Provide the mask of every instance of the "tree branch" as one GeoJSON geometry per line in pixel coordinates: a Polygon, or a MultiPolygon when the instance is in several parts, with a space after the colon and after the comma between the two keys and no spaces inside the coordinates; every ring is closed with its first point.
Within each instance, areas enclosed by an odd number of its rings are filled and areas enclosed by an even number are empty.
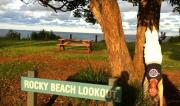
{"type": "Polygon", "coordinates": [[[56,7],[50,4],[49,4],[48,0],[38,0],[44,5],[42,6],[46,6],[47,8],[47,6],[51,8],[52,9],[57,13],[57,10],[59,10],[63,12],[67,12],[69,10],[63,10],[63,8],[70,2],[66,1],[64,4],[64,2],[60,2],[63,3],[60,7],[56,7]]]}
{"type": "Polygon", "coordinates": [[[91,0],[90,4],[90,8],[96,18],[99,23],[101,23],[101,14],[100,11],[101,13],[100,8],[101,10],[100,4],[98,0],[91,0]]]}
{"type": "Polygon", "coordinates": [[[21,0],[23,3],[28,4],[32,3],[34,0],[28,1],[30,2],[26,2],[23,0],[21,0]]]}

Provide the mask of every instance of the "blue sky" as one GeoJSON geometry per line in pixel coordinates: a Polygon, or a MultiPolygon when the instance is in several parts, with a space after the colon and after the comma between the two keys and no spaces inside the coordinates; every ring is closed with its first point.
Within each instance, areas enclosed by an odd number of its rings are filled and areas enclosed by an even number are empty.
{"type": "MultiPolygon", "coordinates": [[[[74,18],[71,12],[60,12],[56,13],[49,8],[46,8],[41,6],[36,2],[27,5],[21,2],[21,0],[0,0],[0,29],[9,29],[30,30],[39,30],[43,29],[56,31],[71,32],[76,32],[97,33],[101,33],[101,29],[99,25],[98,24],[94,25],[87,23],[82,19],[78,18],[74,18]]],[[[180,26],[180,15],[177,13],[172,13],[172,8],[169,3],[166,1],[162,3],[161,14],[160,27],[160,31],[163,31],[167,33],[167,35],[178,35],[180,26]]],[[[137,14],[137,7],[133,7],[131,3],[130,3],[119,1],[120,8],[121,8],[123,23],[123,27],[126,34],[135,34],[136,32],[136,26],[137,18],[136,20],[137,14]]]]}

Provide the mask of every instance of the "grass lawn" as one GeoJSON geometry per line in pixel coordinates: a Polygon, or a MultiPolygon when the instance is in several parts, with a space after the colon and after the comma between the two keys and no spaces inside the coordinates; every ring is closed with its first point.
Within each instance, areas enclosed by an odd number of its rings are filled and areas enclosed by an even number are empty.
{"type": "MultiPolygon", "coordinates": [[[[102,61],[106,61],[107,63],[108,58],[106,48],[104,42],[100,42],[96,44],[94,42],[93,47],[93,53],[89,54],[86,52],[85,48],[75,47],[68,47],[66,52],[61,52],[56,49],[56,45],[57,41],[0,41],[0,58],[9,58],[13,59],[14,58],[18,58],[22,56],[33,55],[35,56],[42,55],[50,56],[51,58],[63,60],[73,60],[71,59],[90,61],[88,60],[102,61]],[[80,52],[75,52],[77,51],[82,51],[80,52]]],[[[163,61],[162,66],[164,70],[176,71],[180,71],[180,42],[170,42],[168,43],[163,43],[162,45],[163,61]]],[[[25,70],[32,70],[32,67],[37,66],[43,67],[47,63],[43,62],[23,62],[16,60],[18,61],[10,61],[0,62],[0,75],[3,76],[13,75],[13,76],[25,70]]],[[[128,43],[128,47],[131,55],[133,56],[134,48],[134,43],[128,43]]]]}
{"type": "Polygon", "coordinates": [[[33,54],[40,54],[52,56],[55,58],[68,59],[86,59],[103,60],[107,60],[107,54],[105,48],[101,47],[104,45],[102,43],[98,43],[100,44],[94,46],[95,51],[101,51],[100,54],[96,54],[96,55],[92,53],[92,54],[83,53],[84,50],[84,52],[86,51],[85,48],[78,47],[68,47],[65,49],[70,50],[76,51],[78,50],[82,50],[82,52],[78,53],[73,53],[61,52],[56,49],[56,45],[57,41],[0,41],[0,57],[10,57],[14,58],[19,56],[33,54]]]}
{"type": "MultiPolygon", "coordinates": [[[[104,71],[102,63],[108,63],[108,57],[106,47],[104,42],[93,43],[93,52],[89,54],[87,50],[82,47],[68,47],[66,51],[61,51],[61,52],[56,49],[56,45],[57,41],[0,41],[0,82],[4,79],[10,79],[20,80],[20,76],[23,75],[29,70],[33,70],[34,67],[41,67],[42,71],[40,76],[48,76],[59,77],[66,79],[65,76],[72,75],[66,80],[81,81],[79,82],[103,83],[107,83],[109,75],[108,71],[104,71]],[[95,71],[91,68],[91,63],[96,66],[98,65],[103,68],[95,71]],[[74,72],[75,68],[77,71],[77,68],[81,70],[74,72]],[[84,66],[84,69],[79,68],[84,66]],[[89,69],[88,64],[90,64],[90,68],[89,69]]],[[[173,72],[180,71],[180,42],[169,42],[167,43],[163,43],[162,45],[163,61],[162,65],[163,69],[173,72]]],[[[123,103],[132,103],[139,104],[147,102],[142,101],[142,87],[135,83],[128,86],[130,87],[125,92],[124,97],[126,101],[123,103]],[[128,100],[130,96],[133,102],[128,100]]],[[[134,43],[127,43],[131,56],[133,56],[134,50],[134,43]]],[[[7,84],[0,89],[0,90],[5,91],[13,82],[8,85],[8,81],[4,80],[7,84]]],[[[17,91],[20,96],[22,92],[17,89],[13,89],[12,92],[17,91]]],[[[17,101],[20,100],[24,104],[25,100],[18,99],[21,97],[16,97],[17,101]]],[[[88,100],[85,101],[84,104],[86,104],[88,100]]],[[[3,81],[0,86],[3,85],[3,81]]],[[[38,99],[40,101],[44,101],[39,99],[38,99]]],[[[63,100],[66,101],[68,100],[63,100]]]]}
{"type": "Polygon", "coordinates": [[[26,56],[26,57],[30,55],[31,56],[38,57],[42,55],[44,56],[48,56],[53,59],[62,60],[82,60],[87,61],[91,60],[100,61],[107,61],[107,55],[104,43],[101,43],[94,45],[94,52],[90,54],[88,53],[87,52],[86,48],[80,47],[79,48],[75,47],[71,47],[65,48],[68,50],[64,52],[62,50],[61,52],[56,49],[56,45],[57,41],[10,41],[6,40],[4,41],[0,41],[0,76],[4,76],[4,77],[9,75],[13,77],[14,76],[17,74],[18,75],[25,70],[32,70],[34,66],[35,67],[41,67],[45,65],[46,65],[46,61],[37,62],[25,61],[26,62],[19,61],[19,58],[26,56]],[[3,59],[8,60],[8,59],[12,61],[3,61],[3,59]]]}
{"type": "Polygon", "coordinates": [[[164,69],[167,69],[173,71],[178,71],[176,70],[180,71],[180,42],[174,42],[176,43],[170,42],[168,43],[166,43],[162,44],[163,61],[163,62],[162,64],[164,69]]]}
{"type": "MultiPolygon", "coordinates": [[[[51,58],[61,59],[65,59],[69,60],[73,59],[88,60],[107,61],[108,57],[107,58],[107,53],[106,48],[104,42],[102,42],[95,44],[94,42],[93,47],[93,53],[90,54],[86,53],[86,52],[85,48],[75,47],[68,47],[66,52],[61,52],[56,49],[56,45],[57,41],[0,41],[0,58],[17,58],[21,56],[28,55],[45,55],[53,57],[51,58]],[[75,52],[77,51],[81,50],[80,51],[82,52],[75,52]]],[[[174,42],[176,43],[170,42],[168,43],[164,43],[162,44],[163,62],[163,69],[168,70],[175,71],[180,70],[180,42],[174,42]]],[[[128,43],[128,47],[131,55],[133,55],[134,49],[134,43],[128,43]]],[[[4,62],[1,62],[0,65],[0,70],[7,65],[9,63],[4,62]]],[[[32,63],[28,63],[26,64],[30,64],[32,63]]]]}

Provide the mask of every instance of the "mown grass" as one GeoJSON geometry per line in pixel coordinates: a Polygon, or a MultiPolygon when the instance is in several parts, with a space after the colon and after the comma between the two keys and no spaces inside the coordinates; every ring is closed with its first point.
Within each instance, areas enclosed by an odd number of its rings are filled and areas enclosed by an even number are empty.
{"type": "Polygon", "coordinates": [[[87,60],[92,60],[103,61],[107,61],[107,55],[105,54],[100,55],[92,54],[73,54],[61,53],[63,54],[58,54],[56,57],[56,58],[61,59],[68,59],[66,60],[74,59],[87,60]]]}
{"type": "MultiPolygon", "coordinates": [[[[24,55],[29,55],[31,54],[36,55],[41,54],[51,56],[54,58],[61,59],[73,59],[90,60],[107,61],[108,59],[105,42],[93,43],[93,52],[95,52],[90,54],[84,53],[71,53],[64,51],[66,52],[61,52],[56,49],[56,45],[57,41],[15,41],[1,40],[0,43],[0,57],[9,57],[13,58],[24,55]]],[[[172,70],[179,70],[180,68],[180,43],[178,42],[168,42],[162,44],[163,62],[162,64],[163,68],[163,69],[172,70]]],[[[131,55],[133,58],[134,50],[134,44],[136,43],[127,43],[131,55]]],[[[78,48],[70,47],[66,49],[68,50],[66,51],[75,51],[80,50],[85,48],[78,48]]],[[[81,51],[85,51],[87,50],[83,50],[81,51]]]]}
{"type": "Polygon", "coordinates": [[[168,43],[163,43],[162,46],[163,60],[163,64],[162,62],[163,69],[165,69],[173,71],[173,70],[178,71],[176,70],[180,71],[180,42],[166,42],[168,43]]]}
{"type": "Polygon", "coordinates": [[[65,52],[61,52],[56,49],[56,45],[57,41],[1,41],[0,44],[0,56],[3,57],[11,57],[13,58],[24,55],[36,54],[34,55],[41,54],[47,55],[49,56],[53,56],[54,58],[63,59],[86,59],[99,60],[103,60],[103,61],[107,60],[107,54],[105,49],[105,46],[103,46],[104,48],[102,48],[102,47],[103,43],[93,44],[94,45],[95,45],[93,49],[95,51],[103,51],[99,54],[91,54],[83,53],[88,49],[79,47],[79,48],[74,47],[70,47],[66,48],[67,50],[67,51],[71,50],[75,51],[80,50],[83,52],[77,53],[73,53],[75,54],[65,52]]]}
{"type": "Polygon", "coordinates": [[[45,52],[43,51],[48,51],[54,48],[52,47],[57,43],[54,41],[45,41],[47,42],[43,41],[1,41],[0,44],[0,53],[2,57],[17,57],[21,55],[34,54],[39,54],[45,52]]]}

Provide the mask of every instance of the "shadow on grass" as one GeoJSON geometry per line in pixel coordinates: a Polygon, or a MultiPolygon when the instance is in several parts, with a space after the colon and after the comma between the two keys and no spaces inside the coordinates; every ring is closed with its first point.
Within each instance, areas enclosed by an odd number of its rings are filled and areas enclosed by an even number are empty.
{"type": "Polygon", "coordinates": [[[136,100],[138,97],[139,90],[138,90],[139,88],[137,87],[138,85],[139,84],[131,83],[130,84],[128,83],[129,79],[129,73],[127,71],[123,71],[121,74],[121,76],[118,80],[118,85],[122,87],[122,103],[120,104],[116,104],[116,106],[120,106],[118,105],[125,106],[133,106],[135,105],[137,100],[136,100]]]}
{"type": "MultiPolygon", "coordinates": [[[[120,78],[119,77],[117,85],[122,87],[122,103],[120,104],[115,104],[115,106],[148,106],[145,104],[148,104],[148,101],[144,100],[143,99],[143,90],[142,86],[137,82],[139,81],[134,81],[134,82],[129,84],[128,82],[129,78],[129,75],[127,71],[123,71],[120,78]]],[[[103,84],[107,85],[108,83],[108,79],[110,76],[110,74],[102,70],[98,71],[93,71],[93,69],[92,68],[89,68],[85,69],[76,74],[69,77],[68,80],[73,81],[79,82],[83,82],[97,84],[103,84]]],[[[180,106],[180,92],[172,83],[168,78],[167,76],[163,74],[164,95],[166,102],[167,106],[180,106]]],[[[54,102],[58,96],[56,95],[55,95],[51,97],[51,98],[47,105],[47,106],[51,106],[54,102]]],[[[84,99],[85,102],[83,103],[86,103],[86,100],[84,99]]]]}
{"type": "MultiPolygon", "coordinates": [[[[110,74],[104,71],[101,71],[104,69],[100,69],[96,71],[95,72],[91,66],[90,67],[80,70],[81,71],[71,76],[67,79],[69,81],[80,82],[89,83],[98,84],[102,84],[106,85],[105,84],[107,85],[109,76],[110,74]]],[[[47,102],[46,106],[50,106],[53,105],[58,96],[59,95],[53,95],[50,99],[48,103],[47,102]]],[[[78,106],[84,106],[84,104],[79,103],[80,105],[78,106]]],[[[90,100],[85,100],[84,98],[84,101],[88,101],[90,100]]],[[[73,106],[72,102],[70,106],[73,106]]]]}
{"type": "MultiPolygon", "coordinates": [[[[74,75],[70,76],[67,80],[71,81],[82,82],[97,84],[103,84],[107,85],[108,83],[108,79],[110,76],[110,74],[106,72],[101,70],[95,71],[94,71],[90,68],[86,68],[88,69],[83,70],[78,73],[77,73],[74,75]]],[[[128,72],[125,71],[123,72],[122,73],[121,79],[120,77],[118,81],[118,86],[121,86],[123,91],[122,94],[122,103],[120,104],[115,104],[115,106],[120,106],[118,105],[127,106],[131,106],[135,105],[135,101],[136,102],[138,97],[137,97],[140,90],[139,88],[133,86],[136,85],[137,87],[137,84],[130,85],[128,84],[129,76],[128,72]]],[[[58,97],[57,95],[53,95],[47,104],[47,106],[49,106],[53,105],[53,104],[57,98],[58,97]]],[[[85,102],[83,103],[88,103],[85,101],[89,101],[84,99],[85,102]]],[[[100,102],[100,103],[105,104],[105,103],[100,102]]],[[[80,106],[84,105],[82,104],[80,104],[80,106]]],[[[98,105],[97,103],[96,105],[98,105]]]]}
{"type": "Polygon", "coordinates": [[[163,78],[164,92],[164,98],[165,96],[167,106],[180,106],[180,92],[172,82],[168,79],[167,75],[163,74],[163,78]]]}

